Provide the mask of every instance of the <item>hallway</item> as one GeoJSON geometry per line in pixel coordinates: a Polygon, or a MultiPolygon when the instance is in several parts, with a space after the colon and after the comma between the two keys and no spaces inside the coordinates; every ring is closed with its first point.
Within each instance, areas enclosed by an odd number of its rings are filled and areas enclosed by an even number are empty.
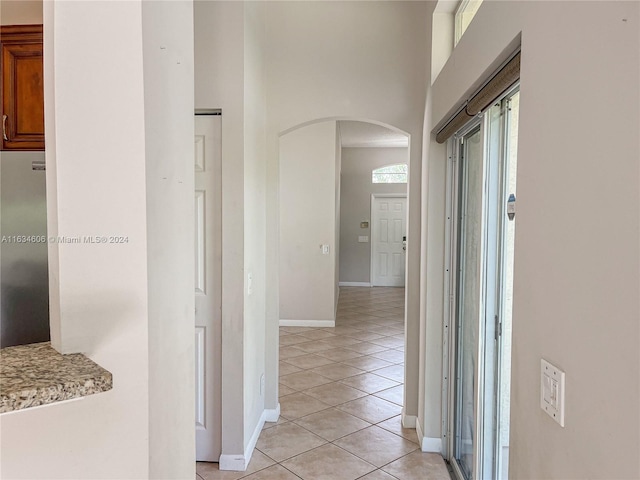
{"type": "Polygon", "coordinates": [[[373,480],[414,479],[449,480],[449,474],[441,455],[421,453],[415,430],[401,428],[404,372],[404,288],[341,287],[335,328],[280,327],[280,393],[281,415],[278,423],[266,423],[246,472],[218,472],[218,464],[198,463],[196,480],[236,479],[329,480],[351,480],[359,478],[373,480]]]}

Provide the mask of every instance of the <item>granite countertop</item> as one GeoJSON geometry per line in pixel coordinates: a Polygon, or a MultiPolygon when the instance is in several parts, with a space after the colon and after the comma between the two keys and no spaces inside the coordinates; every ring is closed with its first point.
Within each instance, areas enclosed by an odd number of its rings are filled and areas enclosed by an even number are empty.
{"type": "Polygon", "coordinates": [[[86,396],[110,390],[112,386],[112,374],[82,354],[74,354],[62,355],[52,348],[49,342],[45,342],[0,349],[0,413],[4,413],[86,396]]]}

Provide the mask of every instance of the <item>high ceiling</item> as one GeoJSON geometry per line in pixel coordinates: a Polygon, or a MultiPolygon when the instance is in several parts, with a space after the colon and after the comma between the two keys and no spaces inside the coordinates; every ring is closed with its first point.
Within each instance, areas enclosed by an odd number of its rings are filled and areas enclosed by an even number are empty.
{"type": "Polygon", "coordinates": [[[408,147],[408,136],[391,130],[385,127],[379,125],[357,121],[338,121],[342,143],[342,147],[408,147]]]}

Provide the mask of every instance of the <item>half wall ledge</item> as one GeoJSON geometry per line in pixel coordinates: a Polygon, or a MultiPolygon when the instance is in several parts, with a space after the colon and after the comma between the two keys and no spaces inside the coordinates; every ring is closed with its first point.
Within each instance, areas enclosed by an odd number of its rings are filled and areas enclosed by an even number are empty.
{"type": "Polygon", "coordinates": [[[0,414],[87,396],[111,390],[113,386],[112,374],[82,354],[74,354],[62,355],[51,347],[50,342],[0,348],[0,414]]]}

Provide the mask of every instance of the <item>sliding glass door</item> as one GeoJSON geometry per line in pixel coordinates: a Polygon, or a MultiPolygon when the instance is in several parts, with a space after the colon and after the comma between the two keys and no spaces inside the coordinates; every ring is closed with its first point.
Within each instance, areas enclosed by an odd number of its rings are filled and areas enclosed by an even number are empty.
{"type": "Polygon", "coordinates": [[[457,476],[463,480],[507,478],[508,468],[510,373],[510,344],[514,235],[515,222],[509,219],[507,204],[515,202],[515,187],[518,105],[519,95],[517,91],[509,94],[456,134],[452,142],[452,169],[450,191],[455,218],[451,265],[454,266],[452,329],[447,358],[453,359],[450,368],[452,382],[450,386],[449,459],[457,476]]]}
{"type": "Polygon", "coordinates": [[[464,478],[469,479],[474,477],[474,453],[476,442],[476,424],[475,420],[478,353],[480,323],[481,275],[481,266],[480,262],[482,238],[482,186],[483,182],[482,165],[482,128],[478,124],[468,133],[460,137],[458,148],[461,161],[459,180],[460,184],[459,211],[459,221],[457,308],[455,328],[457,353],[456,359],[455,444],[454,449],[456,461],[464,478]]]}
{"type": "Polygon", "coordinates": [[[501,173],[501,210],[499,258],[500,265],[499,278],[499,306],[498,319],[499,337],[496,368],[497,372],[496,402],[498,410],[496,418],[496,427],[495,478],[502,480],[508,479],[511,366],[511,341],[513,290],[514,251],[515,243],[515,214],[510,218],[507,206],[511,199],[515,209],[516,189],[517,157],[519,106],[519,91],[506,99],[505,112],[504,138],[505,150],[502,161],[504,169],[501,173]]]}

